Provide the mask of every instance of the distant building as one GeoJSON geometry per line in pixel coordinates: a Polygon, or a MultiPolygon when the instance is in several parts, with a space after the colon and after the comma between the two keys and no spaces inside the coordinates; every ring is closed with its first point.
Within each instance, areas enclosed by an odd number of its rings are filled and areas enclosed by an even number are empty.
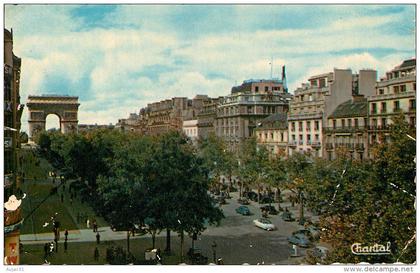
{"type": "Polygon", "coordinates": [[[250,80],[244,81],[242,85],[233,87],[230,94],[222,98],[217,108],[215,127],[217,136],[222,137],[230,150],[235,152],[239,152],[239,144],[253,135],[254,130],[261,121],[268,116],[277,113],[287,112],[289,102],[292,96],[286,92],[284,85],[282,80],[274,79],[270,80],[250,80]]]}
{"type": "Polygon", "coordinates": [[[79,124],[78,127],[78,132],[84,132],[97,129],[109,129],[111,130],[115,128],[116,127],[112,124],[107,125],[89,124],[79,124]]]}
{"type": "Polygon", "coordinates": [[[255,130],[255,134],[257,141],[257,146],[265,146],[269,152],[271,156],[278,157],[276,156],[287,157],[288,134],[288,130],[287,113],[278,113],[269,116],[262,120],[255,130]]]}
{"type": "Polygon", "coordinates": [[[198,142],[199,135],[198,120],[194,119],[195,120],[187,120],[183,121],[183,131],[187,137],[191,139],[194,145],[195,143],[195,146],[198,142]]]}
{"type": "Polygon", "coordinates": [[[220,102],[223,98],[224,97],[220,97],[218,98],[210,98],[209,100],[205,100],[201,110],[197,115],[197,117],[198,137],[201,139],[205,139],[211,134],[215,134],[215,125],[217,113],[217,108],[220,102]]]}
{"type": "Polygon", "coordinates": [[[288,118],[289,128],[289,136],[288,155],[292,154],[296,152],[310,152],[315,156],[322,157],[327,155],[323,154],[323,138],[322,127],[328,127],[327,121],[327,117],[333,113],[337,106],[351,99],[353,95],[369,95],[374,94],[375,88],[376,76],[377,72],[373,70],[362,70],[357,74],[353,75],[350,69],[334,69],[334,72],[326,73],[309,78],[309,83],[304,84],[294,92],[294,98],[290,105],[290,110],[288,118]]]}
{"type": "MultiPolygon", "coordinates": [[[[4,134],[4,202],[8,201],[9,197],[16,195],[19,199],[20,183],[22,179],[21,173],[20,142],[21,117],[24,106],[20,102],[20,83],[21,59],[13,54],[13,32],[4,29],[4,127],[3,125],[4,134]]],[[[15,210],[7,210],[4,206],[4,264],[9,265],[16,265],[20,264],[20,226],[23,221],[20,207],[15,210]]]]}
{"type": "Polygon", "coordinates": [[[402,112],[411,126],[415,128],[416,122],[416,59],[410,59],[402,62],[402,64],[387,72],[385,77],[381,78],[376,87],[376,93],[368,97],[368,103],[369,109],[368,113],[369,119],[369,129],[368,133],[369,137],[369,146],[372,147],[377,143],[385,141],[389,141],[389,136],[390,128],[389,126],[392,122],[391,118],[396,114],[402,112]]]}
{"type": "MultiPolygon", "coordinates": [[[[129,117],[126,119],[119,119],[115,127],[116,128],[122,131],[140,132],[141,130],[141,124],[139,119],[140,117],[138,114],[134,113],[130,113],[129,117]]],[[[80,129],[80,124],[79,127],[80,129]]]]}

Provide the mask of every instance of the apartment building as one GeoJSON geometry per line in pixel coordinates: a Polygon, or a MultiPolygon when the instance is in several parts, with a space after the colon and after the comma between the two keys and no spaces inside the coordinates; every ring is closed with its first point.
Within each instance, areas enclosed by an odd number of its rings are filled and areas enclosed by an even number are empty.
{"type": "Polygon", "coordinates": [[[288,154],[290,155],[296,152],[309,152],[318,157],[325,157],[323,143],[323,128],[328,126],[328,122],[327,117],[333,113],[337,106],[347,101],[351,100],[353,94],[367,95],[371,95],[375,93],[375,85],[377,72],[374,70],[360,70],[358,74],[353,75],[350,69],[336,69],[332,72],[326,73],[310,77],[307,84],[306,82],[294,92],[294,98],[290,105],[290,110],[288,118],[289,130],[289,137],[288,154]]]}
{"type": "Polygon", "coordinates": [[[353,95],[352,99],[341,104],[336,108],[332,114],[328,116],[327,127],[323,127],[324,143],[324,154],[329,161],[337,158],[339,154],[349,157],[347,158],[362,160],[368,158],[368,148],[367,141],[368,121],[367,117],[368,111],[368,105],[366,97],[359,95],[353,95]]]}
{"type": "Polygon", "coordinates": [[[254,130],[263,119],[273,114],[287,112],[289,102],[292,96],[286,92],[285,87],[282,80],[277,79],[265,80],[264,79],[258,80],[251,79],[243,82],[240,86],[236,86],[231,89],[231,94],[222,98],[217,108],[215,127],[216,135],[222,138],[226,143],[229,149],[234,152],[238,152],[240,144],[246,139],[253,136],[254,130]]]}
{"type": "Polygon", "coordinates": [[[369,140],[369,147],[373,147],[377,143],[385,141],[389,141],[390,124],[392,124],[392,117],[396,114],[402,112],[411,126],[415,127],[416,121],[416,59],[409,59],[404,61],[393,69],[387,72],[385,76],[380,79],[376,86],[376,94],[368,97],[368,101],[369,111],[368,110],[369,126],[368,134],[369,140]]]}
{"type": "Polygon", "coordinates": [[[270,156],[275,157],[279,156],[283,157],[287,157],[288,134],[288,130],[287,113],[278,113],[269,116],[262,120],[258,125],[255,130],[255,134],[257,141],[257,146],[265,146],[269,152],[270,156]]]}

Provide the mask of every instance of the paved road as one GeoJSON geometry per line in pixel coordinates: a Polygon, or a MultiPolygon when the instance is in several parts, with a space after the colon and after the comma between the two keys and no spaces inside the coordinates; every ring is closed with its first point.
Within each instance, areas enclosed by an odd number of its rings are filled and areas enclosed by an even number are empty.
{"type": "MultiPolygon", "coordinates": [[[[279,215],[270,215],[269,219],[274,223],[277,228],[273,231],[266,231],[258,228],[253,225],[253,220],[261,217],[260,205],[255,202],[251,202],[248,206],[253,214],[250,216],[243,216],[236,213],[235,210],[239,205],[237,202],[237,193],[231,193],[232,199],[228,199],[228,204],[221,206],[225,216],[219,227],[210,227],[201,234],[195,244],[209,260],[212,260],[213,252],[211,245],[216,241],[216,255],[223,258],[225,264],[241,264],[245,263],[254,264],[293,264],[298,261],[289,258],[290,248],[286,238],[294,231],[301,227],[295,222],[284,222],[279,215]]],[[[71,230],[68,237],[69,243],[74,242],[91,242],[96,240],[96,234],[90,229],[84,229],[82,230],[71,230]]],[[[22,244],[42,244],[53,241],[53,232],[48,233],[20,235],[22,244]]],[[[101,236],[101,241],[118,240],[122,240],[126,239],[127,233],[123,231],[119,232],[114,232],[108,227],[102,227],[98,229],[101,236]]],[[[150,235],[146,235],[131,237],[132,240],[144,240],[150,243],[150,235]]],[[[174,248],[176,250],[179,239],[177,233],[172,233],[174,248]]],[[[297,207],[290,209],[293,214],[298,216],[297,207]]],[[[186,247],[189,247],[192,240],[186,237],[186,247]]],[[[156,237],[162,237],[166,236],[166,232],[162,232],[156,237]]],[[[63,243],[64,233],[62,230],[60,243],[63,243]]],[[[303,255],[305,250],[301,249],[303,255]]]]}

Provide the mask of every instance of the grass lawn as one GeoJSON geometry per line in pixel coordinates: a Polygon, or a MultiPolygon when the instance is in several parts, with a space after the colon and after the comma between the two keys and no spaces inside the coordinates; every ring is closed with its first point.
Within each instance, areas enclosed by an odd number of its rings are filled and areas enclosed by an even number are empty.
{"type": "MultiPolygon", "coordinates": [[[[98,246],[95,242],[75,242],[69,243],[67,253],[64,253],[64,247],[62,241],[59,245],[58,253],[54,253],[48,260],[52,265],[61,265],[65,264],[72,265],[99,265],[107,264],[105,259],[106,255],[106,248],[113,246],[121,246],[125,251],[127,246],[127,240],[120,240],[116,241],[101,242],[98,246]],[[99,261],[94,261],[94,253],[95,247],[98,247],[99,253],[99,261]]],[[[22,265],[34,265],[43,263],[44,250],[43,249],[44,245],[40,244],[38,245],[25,245],[20,257],[22,265]]],[[[144,251],[151,246],[151,239],[136,239],[134,240],[130,240],[130,251],[137,259],[144,260],[144,251]]],[[[180,263],[179,248],[175,243],[172,247],[173,254],[169,256],[164,254],[162,250],[162,264],[171,265],[176,265],[180,263]]],[[[165,238],[161,237],[156,239],[156,246],[163,250],[165,246],[165,238]]],[[[184,262],[188,263],[188,262],[184,255],[184,262]]]]}
{"type": "Polygon", "coordinates": [[[50,195],[51,189],[59,184],[58,179],[54,184],[48,176],[48,172],[52,170],[51,165],[44,159],[37,159],[34,153],[29,150],[26,150],[22,153],[24,157],[23,164],[23,170],[27,179],[21,186],[23,191],[27,196],[22,203],[23,215],[25,219],[24,223],[21,229],[21,234],[26,234],[52,232],[51,217],[58,213],[57,218],[61,225],[60,230],[68,229],[69,230],[82,228],[86,228],[86,223],[80,219],[80,223],[77,223],[77,215],[83,215],[91,219],[95,218],[99,226],[108,226],[105,220],[101,217],[96,216],[92,208],[85,203],[83,204],[75,197],[70,203],[70,195],[68,191],[68,186],[71,182],[67,182],[65,192],[61,186],[56,194],[50,195]],[[40,205],[30,217],[27,217],[30,212],[39,205],[40,205]],[[45,229],[43,226],[45,222],[51,222],[45,229]],[[61,196],[62,192],[64,199],[61,203],[61,196]],[[41,202],[48,197],[43,203],[41,202]],[[38,179],[30,179],[35,177],[38,179]]]}

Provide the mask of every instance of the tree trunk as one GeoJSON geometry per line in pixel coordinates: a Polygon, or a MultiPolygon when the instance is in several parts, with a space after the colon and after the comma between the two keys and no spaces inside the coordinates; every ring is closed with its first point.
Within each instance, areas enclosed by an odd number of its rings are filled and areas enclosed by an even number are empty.
{"type": "Polygon", "coordinates": [[[230,188],[232,184],[231,179],[231,174],[229,174],[229,181],[227,191],[227,196],[230,197],[230,188]]]}
{"type": "Polygon", "coordinates": [[[130,232],[131,231],[127,230],[127,253],[130,253],[130,239],[129,241],[130,237],[130,232]]]}
{"type": "Polygon", "coordinates": [[[184,237],[184,233],[182,229],[180,236],[181,237],[180,248],[181,246],[180,255],[181,263],[183,263],[183,251],[184,237]]]}
{"type": "Polygon", "coordinates": [[[278,199],[276,199],[278,203],[278,210],[280,211],[282,210],[281,205],[281,191],[279,187],[277,187],[277,191],[276,192],[277,196],[275,197],[278,199]]]}
{"type": "Polygon", "coordinates": [[[258,184],[257,189],[257,201],[259,204],[260,200],[260,187],[258,184]]]}
{"type": "Polygon", "coordinates": [[[171,232],[169,228],[167,228],[166,233],[167,233],[166,236],[166,247],[165,252],[170,253],[171,249],[171,239],[170,235],[171,237],[170,232],[171,232]]]}
{"type": "Polygon", "coordinates": [[[240,181],[238,181],[239,187],[239,198],[242,198],[242,182],[240,181]]]}

